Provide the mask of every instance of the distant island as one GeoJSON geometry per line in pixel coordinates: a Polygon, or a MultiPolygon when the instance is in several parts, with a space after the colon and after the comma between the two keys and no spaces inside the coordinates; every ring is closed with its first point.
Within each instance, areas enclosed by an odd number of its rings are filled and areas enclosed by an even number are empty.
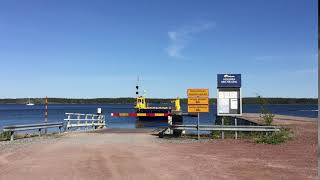
{"type": "MultiPolygon", "coordinates": [[[[129,97],[125,97],[123,98],[94,98],[86,99],[80,98],[82,99],[70,98],[48,98],[49,105],[50,104],[131,104],[135,103],[135,98],[129,97]]],[[[269,104],[317,104],[319,99],[315,98],[262,98],[269,104]]],[[[25,104],[28,102],[28,98],[8,98],[4,99],[0,99],[0,104],[25,104]]],[[[162,103],[166,104],[170,103],[175,99],[165,98],[148,98],[147,101],[149,103],[162,103]]],[[[243,104],[258,104],[259,100],[257,97],[247,97],[243,98],[243,104]]],[[[44,104],[44,98],[30,98],[31,102],[35,104],[44,104]]],[[[216,104],[216,98],[210,98],[210,104],[216,104]]],[[[187,98],[183,98],[182,97],[181,102],[183,104],[187,103],[187,98]]]]}

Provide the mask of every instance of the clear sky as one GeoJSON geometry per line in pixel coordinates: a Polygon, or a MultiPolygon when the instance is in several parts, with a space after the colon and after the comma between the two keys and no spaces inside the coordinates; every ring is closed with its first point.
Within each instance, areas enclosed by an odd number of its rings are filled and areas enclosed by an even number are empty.
{"type": "Polygon", "coordinates": [[[187,1],[159,0],[114,1],[78,0],[0,0],[0,98],[37,97],[64,97],[75,98],[114,97],[134,97],[137,75],[140,75],[140,82],[148,97],[186,97],[186,88],[210,88],[211,97],[216,97],[216,73],[242,73],[243,96],[254,96],[258,94],[267,97],[317,97],[318,23],[317,0],[230,0],[226,1],[216,0],[187,1]]]}

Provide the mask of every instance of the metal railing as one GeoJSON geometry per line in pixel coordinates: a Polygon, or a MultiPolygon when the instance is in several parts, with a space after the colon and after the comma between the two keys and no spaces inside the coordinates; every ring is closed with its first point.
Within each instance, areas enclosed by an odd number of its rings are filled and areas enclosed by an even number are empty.
{"type": "Polygon", "coordinates": [[[67,123],[66,124],[66,129],[68,130],[75,127],[77,128],[84,127],[87,129],[88,127],[97,128],[103,128],[106,126],[105,123],[105,115],[97,114],[90,114],[72,113],[65,113],[67,117],[68,118],[64,119],[67,123]]]}
{"type": "Polygon", "coordinates": [[[199,135],[199,131],[221,131],[221,138],[224,139],[224,132],[227,131],[231,131],[235,132],[235,139],[239,138],[238,137],[238,133],[239,131],[246,132],[267,132],[265,133],[272,132],[276,132],[280,131],[281,127],[277,126],[256,126],[236,125],[178,125],[170,123],[169,122],[169,127],[162,132],[161,136],[163,136],[163,134],[172,134],[173,132],[179,130],[177,131],[183,132],[186,130],[197,130],[198,132],[198,139],[200,138],[199,135]]]}
{"type": "Polygon", "coordinates": [[[17,131],[37,130],[39,131],[39,137],[41,134],[41,129],[55,128],[58,127],[59,129],[59,135],[61,132],[61,128],[62,128],[64,123],[62,122],[55,122],[53,123],[44,123],[32,124],[18,125],[4,126],[3,129],[4,132],[10,132],[10,140],[13,141],[14,139],[14,133],[17,131]]]}
{"type": "MultiPolygon", "coordinates": [[[[271,132],[280,131],[280,127],[278,126],[246,126],[236,125],[238,126],[232,125],[199,125],[199,129],[201,131],[246,131],[265,132],[271,132]]],[[[198,128],[198,126],[196,125],[172,125],[170,126],[172,129],[185,130],[197,130],[198,128]]]]}

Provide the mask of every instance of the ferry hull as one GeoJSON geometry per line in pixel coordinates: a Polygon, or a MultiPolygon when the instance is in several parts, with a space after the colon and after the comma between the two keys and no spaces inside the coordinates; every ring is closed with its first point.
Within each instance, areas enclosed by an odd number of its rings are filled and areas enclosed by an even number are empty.
{"type": "MultiPolygon", "coordinates": [[[[146,108],[142,109],[136,109],[136,113],[171,113],[171,109],[169,108],[146,108]]],[[[168,121],[168,117],[166,116],[141,116],[136,118],[138,118],[138,120],[145,121],[149,121],[154,120],[163,121],[167,122],[168,121]]]]}

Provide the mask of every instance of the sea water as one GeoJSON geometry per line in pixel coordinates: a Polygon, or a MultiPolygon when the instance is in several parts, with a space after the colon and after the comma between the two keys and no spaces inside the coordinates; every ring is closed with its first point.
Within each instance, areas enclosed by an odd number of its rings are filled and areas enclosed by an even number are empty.
{"type": "MultiPolygon", "coordinates": [[[[61,122],[66,117],[65,113],[86,113],[95,114],[98,108],[102,108],[103,112],[106,116],[106,123],[108,127],[113,128],[160,128],[167,127],[167,123],[152,120],[150,121],[139,121],[134,117],[111,117],[111,112],[135,112],[133,104],[49,104],[48,118],[48,122],[61,122]]],[[[22,104],[0,104],[0,131],[5,126],[10,125],[25,124],[40,123],[44,122],[44,105],[27,106],[22,104]]],[[[267,105],[267,107],[272,113],[276,114],[306,117],[312,117],[316,118],[318,115],[318,105],[267,105]]],[[[213,124],[215,120],[217,108],[216,105],[210,105],[210,113],[200,113],[200,124],[213,124]]],[[[243,113],[260,113],[260,105],[243,105],[243,113]]],[[[197,117],[184,117],[184,124],[195,124],[197,121],[197,117]]],[[[187,105],[183,104],[181,109],[185,112],[187,108],[187,105]]],[[[157,104],[153,104],[153,106],[157,106],[157,104]]]]}

